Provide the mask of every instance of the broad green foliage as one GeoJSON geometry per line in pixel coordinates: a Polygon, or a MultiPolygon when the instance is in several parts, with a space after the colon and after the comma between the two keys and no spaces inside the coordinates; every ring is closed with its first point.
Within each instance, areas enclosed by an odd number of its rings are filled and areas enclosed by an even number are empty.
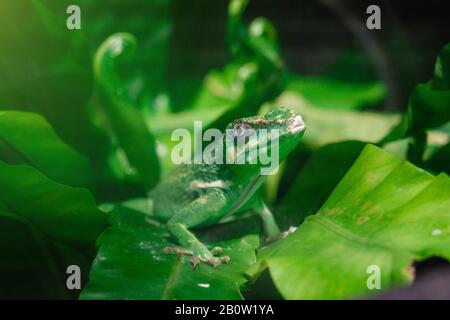
{"type": "Polygon", "coordinates": [[[136,40],[132,35],[125,33],[119,33],[111,36],[103,43],[97,51],[94,60],[94,74],[98,84],[103,106],[114,134],[125,153],[131,166],[137,170],[136,174],[138,182],[148,189],[156,185],[159,179],[159,163],[156,151],[156,144],[155,140],[138,109],[134,108],[127,91],[125,87],[121,82],[120,77],[117,71],[119,61],[125,59],[135,52],[137,45],[136,40]]]}
{"type": "Polygon", "coordinates": [[[127,91],[135,106],[141,108],[151,108],[152,99],[166,88],[167,84],[163,80],[167,71],[169,42],[172,30],[170,6],[172,2],[168,0],[156,1],[128,0],[81,0],[77,2],[83,10],[83,27],[93,48],[97,48],[109,35],[119,32],[125,32],[133,34],[137,39],[139,43],[133,62],[121,69],[121,73],[127,91]]]}
{"type": "Polygon", "coordinates": [[[321,108],[316,108],[305,100],[302,96],[297,93],[290,91],[285,91],[274,103],[275,106],[283,105],[288,106],[297,111],[304,119],[307,127],[307,131],[303,141],[313,148],[345,140],[358,140],[375,143],[385,136],[389,131],[399,120],[399,116],[396,114],[373,112],[359,112],[351,110],[332,110],[321,108]]]}
{"type": "Polygon", "coordinates": [[[289,82],[286,89],[292,91],[300,93],[306,101],[313,105],[321,108],[340,109],[360,109],[366,106],[375,105],[381,101],[386,96],[386,87],[380,82],[370,82],[368,83],[337,80],[330,77],[292,77],[289,82]]]}
{"type": "Polygon", "coordinates": [[[339,109],[349,109],[354,110],[377,106],[387,97],[387,89],[384,83],[377,79],[372,63],[364,53],[352,50],[343,50],[332,64],[327,68],[326,72],[318,76],[302,76],[294,74],[289,74],[286,90],[298,94],[311,105],[318,108],[339,109]]]}
{"type": "Polygon", "coordinates": [[[361,154],[316,215],[310,216],[295,233],[280,241],[261,250],[258,256],[258,263],[249,271],[254,276],[263,269],[268,268],[275,285],[285,299],[327,299],[360,297],[374,293],[367,288],[368,266],[377,265],[381,271],[381,285],[383,290],[395,285],[403,285],[411,282],[413,275],[411,268],[412,261],[434,256],[450,259],[450,178],[444,174],[435,177],[371,145],[367,145],[361,154]]]}
{"type": "Polygon", "coordinates": [[[77,31],[71,32],[66,32],[66,8],[72,2],[64,0],[52,3],[53,11],[40,0],[18,0],[16,1],[1,1],[0,6],[0,42],[4,44],[0,57],[0,108],[9,110],[13,109],[20,110],[38,112],[44,115],[63,139],[71,144],[81,151],[91,155],[97,154],[105,148],[106,142],[103,136],[94,127],[90,122],[85,103],[91,94],[92,80],[91,64],[89,60],[89,51],[82,33],[77,31]]]}
{"type": "Polygon", "coordinates": [[[40,117],[31,114],[14,112],[2,112],[0,118],[2,133],[2,148],[1,153],[3,161],[9,160],[15,164],[0,163],[0,246],[3,262],[0,268],[0,280],[2,284],[0,296],[6,298],[76,298],[75,292],[68,292],[65,283],[65,273],[68,265],[78,265],[84,270],[90,267],[90,251],[99,235],[106,226],[106,214],[99,210],[91,194],[85,189],[71,187],[57,183],[43,175],[44,172],[58,181],[73,184],[86,183],[85,179],[89,177],[85,160],[75,152],[60,142],[46,122],[40,117]],[[18,126],[14,131],[10,126],[1,121],[10,120],[12,125],[27,124],[35,138],[41,138],[42,146],[52,153],[38,152],[35,145],[27,142],[27,131],[21,134],[17,129],[24,129],[28,126],[18,126]]]}
{"type": "MultiPolygon", "coordinates": [[[[295,73],[284,60],[276,29],[269,20],[259,17],[246,19],[249,0],[230,0],[224,13],[223,39],[206,38],[212,43],[223,43],[223,60],[215,61],[202,51],[198,55],[210,69],[194,74],[185,71],[186,55],[197,56],[195,40],[190,52],[179,51],[178,41],[191,44],[198,26],[185,31],[185,18],[191,14],[203,28],[202,10],[191,12],[183,1],[157,0],[1,0],[0,5],[0,213],[0,298],[78,298],[79,292],[66,290],[66,267],[74,263],[82,268],[82,299],[241,299],[243,290],[253,290],[246,271],[256,279],[262,270],[268,270],[277,289],[284,298],[360,298],[374,293],[366,289],[367,267],[377,263],[381,268],[383,289],[412,282],[411,263],[434,255],[450,259],[449,179],[443,172],[450,173],[449,141],[450,99],[450,43],[443,47],[436,61],[433,77],[426,83],[417,85],[404,105],[406,112],[387,113],[383,104],[390,90],[376,75],[376,67],[365,53],[345,47],[329,65],[321,66],[322,73],[310,76],[295,73]],[[298,231],[281,241],[263,247],[261,223],[255,212],[243,211],[216,225],[193,231],[208,246],[222,245],[232,263],[214,268],[201,264],[193,271],[188,257],[162,254],[163,247],[176,244],[164,228],[153,224],[141,205],[150,190],[173,168],[171,132],[179,127],[192,130],[194,121],[203,121],[203,128],[222,128],[235,119],[262,114],[276,107],[292,108],[303,116],[307,129],[302,143],[267,183],[265,196],[281,229],[299,225],[298,231]],[[66,30],[67,7],[73,3],[82,7],[82,30],[66,30]],[[396,158],[393,154],[409,159],[415,166],[396,158]],[[383,150],[366,143],[377,143],[383,150]],[[104,210],[114,203],[113,210],[104,210]]],[[[208,1],[208,9],[224,8],[225,3],[208,1]]]]}
{"type": "Polygon", "coordinates": [[[48,236],[55,239],[81,245],[91,244],[103,230],[106,223],[106,214],[98,209],[92,196],[86,189],[70,187],[56,183],[50,180],[37,170],[27,165],[10,165],[0,162],[0,202],[4,205],[6,210],[28,219],[48,236]]]}
{"type": "Polygon", "coordinates": [[[450,81],[449,77],[450,51],[450,44],[446,44],[442,49],[437,59],[433,78],[426,83],[417,85],[411,94],[409,100],[407,112],[403,116],[402,121],[385,137],[379,142],[383,144],[410,136],[416,140],[410,145],[409,152],[410,159],[416,163],[420,163],[424,160],[423,156],[426,146],[425,142],[427,131],[430,129],[439,127],[446,124],[450,121],[450,81]]]}
{"type": "Polygon", "coordinates": [[[179,257],[162,253],[165,246],[174,246],[168,231],[164,228],[153,224],[150,217],[141,212],[124,207],[118,206],[112,213],[110,220],[111,226],[100,238],[98,243],[100,247],[90,275],[90,282],[81,295],[81,299],[231,299],[242,299],[239,289],[246,281],[243,275],[244,271],[254,263],[256,258],[254,252],[258,245],[258,237],[254,235],[249,235],[242,238],[220,242],[210,243],[211,247],[219,245],[224,249],[224,254],[229,255],[234,262],[216,269],[205,265],[199,265],[194,272],[188,257],[179,257]]]}
{"type": "Polygon", "coordinates": [[[55,259],[53,258],[47,243],[44,237],[34,225],[21,217],[1,210],[0,213],[0,247],[2,259],[2,263],[0,267],[0,280],[2,284],[2,290],[0,290],[0,298],[4,299],[9,298],[48,298],[69,297],[63,288],[63,279],[58,271],[55,259]],[[21,286],[17,279],[20,275],[24,277],[24,283],[31,283],[31,286],[21,286]],[[58,283],[62,284],[59,286],[53,286],[58,283]]]}
{"type": "Polygon", "coordinates": [[[83,270],[90,268],[90,260],[79,251],[61,243],[49,240],[35,225],[26,219],[14,213],[8,212],[3,208],[0,212],[0,249],[2,260],[0,267],[0,280],[2,284],[0,292],[0,298],[5,299],[64,299],[77,298],[77,293],[68,291],[66,287],[66,269],[68,265],[78,265],[83,270]]]}
{"type": "Polygon", "coordinates": [[[209,126],[222,130],[234,119],[247,117],[255,114],[263,103],[273,99],[282,91],[284,74],[284,65],[278,45],[276,30],[268,20],[263,18],[257,18],[248,25],[244,23],[243,16],[249,0],[231,0],[229,7],[229,11],[227,35],[229,45],[235,65],[226,67],[218,78],[222,78],[222,90],[219,89],[219,94],[231,100],[230,108],[209,126]],[[231,74],[232,81],[227,81],[231,74]]]}
{"type": "Polygon", "coordinates": [[[450,174],[450,144],[447,144],[436,152],[426,163],[427,167],[428,167],[437,172],[441,172],[442,171],[448,173],[446,174],[450,174]]]}
{"type": "Polygon", "coordinates": [[[87,159],[61,141],[52,128],[41,116],[30,113],[10,111],[0,111],[0,159],[10,164],[25,164],[33,166],[55,181],[66,184],[75,186],[86,185],[93,182],[94,178],[90,164],[87,159]],[[35,141],[39,141],[38,145],[35,141]]]}
{"type": "MultiPolygon", "coordinates": [[[[244,20],[244,13],[248,4],[248,0],[234,0],[230,2],[227,29],[228,47],[231,53],[231,60],[220,69],[214,69],[206,74],[203,83],[192,99],[181,112],[169,112],[155,106],[156,112],[146,118],[148,126],[155,134],[157,139],[165,149],[171,149],[174,143],[170,141],[170,134],[174,128],[185,128],[192,131],[192,120],[202,121],[205,127],[224,130],[227,124],[236,119],[255,115],[264,103],[272,100],[281,93],[284,86],[285,68],[278,43],[276,30],[268,20],[263,18],[257,18],[247,24],[244,20]],[[164,110],[158,112],[159,108],[164,110]]],[[[173,165],[169,159],[170,153],[160,155],[163,174],[172,169],[173,165]]],[[[172,105],[172,111],[178,111],[179,105],[172,105]]],[[[192,79],[185,79],[185,82],[192,82],[192,79]]],[[[174,100],[170,96],[168,100],[174,100]]]]}
{"type": "Polygon", "coordinates": [[[312,154],[304,165],[287,192],[278,205],[277,212],[277,217],[282,226],[287,229],[290,225],[299,225],[308,215],[316,213],[351,166],[358,156],[365,145],[365,143],[358,141],[348,141],[340,143],[330,144],[323,147],[312,154]]]}

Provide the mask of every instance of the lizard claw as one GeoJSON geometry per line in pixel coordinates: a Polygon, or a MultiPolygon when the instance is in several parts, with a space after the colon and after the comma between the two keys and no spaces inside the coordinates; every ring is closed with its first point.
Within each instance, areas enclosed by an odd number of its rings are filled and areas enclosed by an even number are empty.
{"type": "Polygon", "coordinates": [[[221,264],[222,262],[220,258],[212,257],[214,258],[210,258],[205,261],[208,265],[209,264],[215,268],[221,264]]]}
{"type": "Polygon", "coordinates": [[[221,259],[213,257],[211,258],[203,259],[198,256],[194,255],[191,260],[192,265],[194,271],[198,265],[202,263],[206,263],[206,264],[210,265],[215,268],[216,267],[220,265],[222,261],[221,260],[221,259]]]}
{"type": "Polygon", "coordinates": [[[199,265],[201,263],[201,259],[197,256],[193,256],[191,260],[192,266],[193,266],[193,270],[195,270],[198,264],[199,265]]]}
{"type": "Polygon", "coordinates": [[[230,262],[231,258],[228,256],[224,256],[219,258],[221,262],[225,262],[223,263],[228,264],[230,262]]]}
{"type": "Polygon", "coordinates": [[[207,263],[214,267],[214,268],[218,266],[222,263],[228,264],[230,261],[230,257],[228,256],[225,256],[217,258],[216,257],[209,259],[205,262],[207,263]]]}
{"type": "Polygon", "coordinates": [[[214,255],[216,254],[220,254],[224,252],[223,248],[216,246],[211,249],[211,253],[214,255]]]}

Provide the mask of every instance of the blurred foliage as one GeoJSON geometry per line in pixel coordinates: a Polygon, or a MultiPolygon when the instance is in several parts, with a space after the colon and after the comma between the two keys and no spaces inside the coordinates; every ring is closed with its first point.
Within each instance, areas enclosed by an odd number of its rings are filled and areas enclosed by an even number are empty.
{"type": "Polygon", "coordinates": [[[371,61],[364,53],[352,50],[344,50],[338,57],[334,63],[323,74],[316,76],[303,76],[292,74],[288,77],[287,91],[298,93],[311,105],[322,108],[339,109],[362,109],[372,107],[378,107],[386,97],[387,91],[386,85],[375,76],[371,61]]]}
{"type": "MultiPolygon", "coordinates": [[[[159,179],[160,172],[159,163],[156,152],[156,143],[144,120],[139,112],[134,106],[127,93],[126,87],[122,83],[119,75],[117,71],[117,65],[120,60],[134,53],[137,45],[134,37],[129,34],[123,33],[119,33],[111,36],[101,45],[96,54],[94,60],[94,74],[98,84],[100,97],[106,117],[114,135],[117,139],[118,143],[122,148],[129,162],[130,167],[135,168],[137,182],[144,186],[148,190],[155,186],[159,179]]],[[[135,172],[129,172],[129,176],[135,172]]]]}
{"type": "MultiPolygon", "coordinates": [[[[92,74],[88,48],[85,37],[80,31],[66,32],[66,21],[64,15],[55,15],[39,1],[19,0],[17,1],[3,1],[0,5],[0,42],[7,44],[2,51],[0,62],[0,106],[3,108],[37,112],[45,116],[62,138],[82,152],[93,155],[100,151],[105,141],[103,136],[95,130],[89,119],[85,104],[91,93],[92,87],[92,74]]],[[[64,1],[60,1],[60,8],[65,13],[64,1]]]]}
{"type": "MultiPolygon", "coordinates": [[[[423,165],[424,155],[427,145],[426,141],[431,129],[438,129],[450,121],[450,109],[449,105],[450,97],[450,43],[443,47],[436,60],[434,74],[433,78],[426,83],[417,85],[410,96],[407,110],[403,116],[402,120],[398,126],[394,127],[392,131],[380,142],[384,144],[410,136],[413,140],[409,145],[408,153],[410,160],[415,163],[423,165]]],[[[449,132],[443,128],[444,134],[448,137],[449,132]]],[[[448,166],[445,171],[448,171],[448,166]]]]}
{"type": "Polygon", "coordinates": [[[136,0],[80,0],[79,5],[83,10],[83,19],[86,23],[82,28],[86,33],[92,48],[92,53],[111,34],[119,32],[126,32],[134,35],[139,43],[131,65],[122,68],[121,76],[131,99],[136,107],[151,108],[154,98],[166,89],[167,83],[166,75],[168,62],[167,60],[172,29],[171,4],[169,0],[146,1],[136,0]]]}
{"type": "MultiPolygon", "coordinates": [[[[434,253],[448,259],[448,177],[440,172],[450,173],[449,143],[450,97],[450,44],[444,47],[437,58],[433,77],[426,84],[419,84],[411,94],[405,114],[386,112],[383,105],[390,90],[377,76],[367,54],[350,48],[343,51],[332,65],[323,68],[324,73],[310,76],[294,73],[284,61],[277,30],[267,18],[257,17],[247,20],[245,15],[249,0],[231,0],[228,6],[225,39],[210,39],[227,45],[226,61],[201,75],[186,73],[170,64],[174,61],[183,62],[186,53],[178,50],[176,41],[191,41],[172,37],[179,23],[173,9],[181,4],[168,0],[79,0],[82,11],[82,29],[68,31],[66,27],[68,0],[16,0],[0,2],[0,42],[4,44],[0,57],[0,250],[0,298],[77,298],[79,291],[68,291],[65,284],[67,266],[73,264],[81,266],[84,286],[93,261],[90,279],[81,297],[85,299],[188,298],[242,298],[241,289],[252,289],[244,274],[249,268],[253,277],[268,267],[273,283],[284,298],[352,297],[366,295],[363,264],[392,262],[385,284],[405,283],[405,267],[414,259],[422,259],[434,253]],[[130,199],[138,198],[145,202],[146,195],[175,166],[170,159],[172,131],[178,127],[192,130],[193,120],[202,121],[204,126],[222,129],[232,120],[265,112],[279,106],[291,108],[303,115],[307,128],[303,142],[282,166],[277,175],[269,178],[264,193],[282,227],[300,226],[300,231],[279,242],[259,250],[260,223],[253,212],[246,212],[230,221],[196,231],[196,235],[210,246],[220,244],[232,258],[232,264],[213,269],[203,265],[193,272],[185,258],[162,255],[162,247],[174,242],[163,227],[149,224],[146,211],[130,199]],[[377,218],[362,214],[367,208],[384,212],[377,218]],[[373,237],[383,249],[357,240],[373,237]],[[326,212],[336,212],[323,227],[321,218],[326,212]],[[388,221],[402,222],[402,228],[386,226],[388,221]],[[439,236],[430,237],[434,229],[442,230],[439,236]],[[380,150],[366,143],[375,143],[386,151],[380,150]],[[414,166],[390,154],[414,162],[414,166]],[[354,196],[344,196],[349,188],[354,196]],[[352,236],[346,241],[341,233],[352,236]]],[[[209,8],[221,8],[219,2],[211,3],[209,8]]]]}

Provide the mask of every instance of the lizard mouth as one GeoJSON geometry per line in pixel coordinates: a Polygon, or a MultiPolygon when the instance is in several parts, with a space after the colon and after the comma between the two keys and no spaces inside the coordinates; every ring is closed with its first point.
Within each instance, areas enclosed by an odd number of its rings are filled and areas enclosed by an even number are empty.
{"type": "Polygon", "coordinates": [[[289,121],[288,128],[289,126],[289,131],[294,134],[298,133],[304,130],[305,130],[305,124],[301,116],[297,116],[295,117],[289,121]]]}

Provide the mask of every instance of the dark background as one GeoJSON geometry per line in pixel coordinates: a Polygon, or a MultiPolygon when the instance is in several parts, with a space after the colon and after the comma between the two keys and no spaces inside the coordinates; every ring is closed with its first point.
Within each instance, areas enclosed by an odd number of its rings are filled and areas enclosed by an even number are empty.
{"type": "MultiPolygon", "coordinates": [[[[426,81],[432,76],[435,59],[441,47],[450,41],[449,1],[443,0],[414,1],[394,0],[388,1],[348,0],[259,0],[251,1],[246,14],[248,21],[255,17],[263,16],[269,18],[278,31],[284,56],[290,70],[306,75],[322,74],[336,59],[343,49],[354,49],[364,51],[372,63],[375,74],[387,84],[389,89],[389,96],[384,105],[384,109],[401,111],[405,109],[409,94],[417,83],[426,81]],[[381,9],[382,30],[368,30],[365,25],[367,17],[366,8],[371,4],[378,4],[381,9]]],[[[219,67],[225,63],[229,57],[226,53],[225,31],[227,6],[228,0],[202,0],[190,1],[176,0],[174,4],[174,29],[171,52],[184,53],[171,56],[170,60],[171,70],[200,76],[212,67],[219,67]]]]}

